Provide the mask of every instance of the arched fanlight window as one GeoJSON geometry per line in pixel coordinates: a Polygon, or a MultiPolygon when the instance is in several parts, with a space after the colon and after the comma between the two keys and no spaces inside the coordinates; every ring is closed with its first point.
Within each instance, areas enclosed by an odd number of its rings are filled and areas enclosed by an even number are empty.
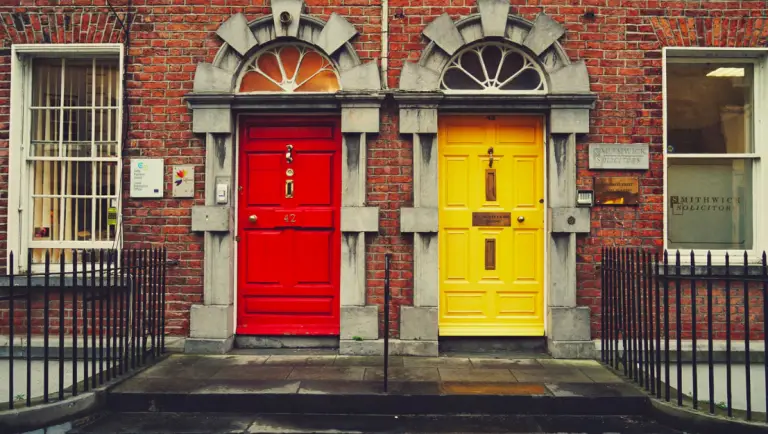
{"type": "Polygon", "coordinates": [[[308,45],[297,43],[290,43],[271,47],[256,54],[246,69],[239,88],[239,92],[334,92],[340,89],[339,77],[333,64],[327,57],[308,45]]]}
{"type": "Polygon", "coordinates": [[[447,91],[455,92],[506,93],[546,93],[546,81],[537,64],[524,52],[509,45],[498,43],[484,43],[479,45],[468,47],[460,51],[450,60],[441,77],[441,88],[447,91]]]}

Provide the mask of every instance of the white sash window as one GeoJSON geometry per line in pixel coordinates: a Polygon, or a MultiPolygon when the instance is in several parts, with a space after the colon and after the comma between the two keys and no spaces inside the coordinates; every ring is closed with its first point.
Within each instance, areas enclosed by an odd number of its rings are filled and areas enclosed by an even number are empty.
{"type": "Polygon", "coordinates": [[[31,249],[32,265],[42,264],[48,251],[52,262],[72,262],[72,249],[106,249],[119,247],[120,232],[119,227],[121,187],[122,79],[121,45],[112,44],[81,46],[64,45],[53,49],[49,46],[14,46],[12,59],[11,146],[12,155],[10,200],[17,205],[9,208],[9,249],[14,251],[20,268],[25,269],[28,249],[31,249]]]}

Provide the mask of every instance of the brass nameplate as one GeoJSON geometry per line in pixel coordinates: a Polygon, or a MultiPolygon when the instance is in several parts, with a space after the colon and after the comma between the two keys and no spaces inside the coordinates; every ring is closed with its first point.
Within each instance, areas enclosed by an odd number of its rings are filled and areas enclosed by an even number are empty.
{"type": "Polygon", "coordinates": [[[472,226],[489,226],[493,227],[506,226],[511,226],[511,213],[507,212],[473,212],[472,217],[472,226]]]}
{"type": "Polygon", "coordinates": [[[639,201],[639,181],[638,177],[595,177],[594,181],[595,203],[601,205],[637,205],[639,201]]]}
{"type": "Polygon", "coordinates": [[[486,169],[485,184],[485,193],[487,201],[496,201],[496,169],[486,169]]]}
{"type": "Polygon", "coordinates": [[[485,270],[496,270],[496,239],[485,239],[485,270]]]}

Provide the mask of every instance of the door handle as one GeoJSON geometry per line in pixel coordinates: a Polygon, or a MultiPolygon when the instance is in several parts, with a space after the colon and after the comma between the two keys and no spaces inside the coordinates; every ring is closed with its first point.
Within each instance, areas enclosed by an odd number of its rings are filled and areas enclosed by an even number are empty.
{"type": "Polygon", "coordinates": [[[256,223],[257,221],[257,216],[255,215],[250,215],[248,219],[250,223],[256,223]]]}
{"type": "Polygon", "coordinates": [[[517,217],[517,221],[521,223],[524,222],[525,218],[526,217],[522,216],[523,215],[517,217]]]}

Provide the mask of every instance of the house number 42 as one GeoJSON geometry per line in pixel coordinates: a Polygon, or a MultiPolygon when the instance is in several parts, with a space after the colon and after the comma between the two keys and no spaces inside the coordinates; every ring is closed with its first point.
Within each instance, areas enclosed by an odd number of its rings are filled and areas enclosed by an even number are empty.
{"type": "Polygon", "coordinates": [[[290,223],[294,223],[296,220],[296,215],[294,214],[286,214],[284,218],[284,221],[290,223]]]}

